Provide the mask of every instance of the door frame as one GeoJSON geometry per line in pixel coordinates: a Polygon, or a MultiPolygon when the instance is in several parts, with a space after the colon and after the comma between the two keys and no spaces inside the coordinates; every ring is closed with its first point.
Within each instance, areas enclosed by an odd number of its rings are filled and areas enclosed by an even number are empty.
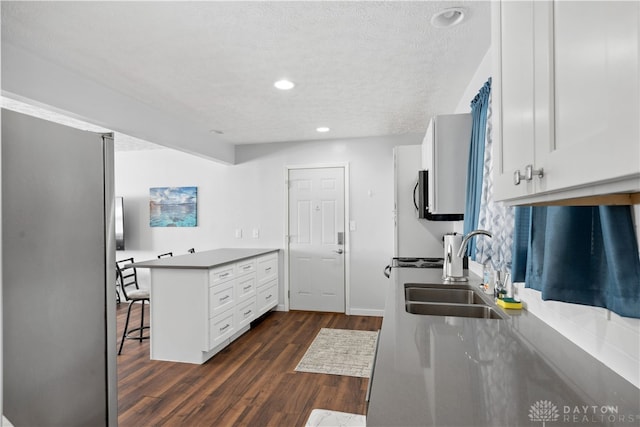
{"type": "Polygon", "coordinates": [[[335,163],[322,163],[299,165],[286,165],[284,169],[284,196],[285,203],[284,228],[285,232],[283,245],[284,249],[284,311],[290,311],[290,274],[289,257],[290,253],[289,246],[289,175],[290,170],[305,169],[342,168],[344,172],[344,222],[345,226],[344,259],[345,264],[344,272],[345,314],[350,315],[350,220],[350,212],[349,208],[350,204],[350,197],[349,162],[337,162],[335,163]]]}

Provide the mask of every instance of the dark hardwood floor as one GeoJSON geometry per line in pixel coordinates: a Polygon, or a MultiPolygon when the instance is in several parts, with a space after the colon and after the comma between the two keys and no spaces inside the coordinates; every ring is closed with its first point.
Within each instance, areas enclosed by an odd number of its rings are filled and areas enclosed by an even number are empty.
{"type": "MultiPolygon", "coordinates": [[[[280,426],[303,427],[312,409],[317,408],[364,414],[366,409],[365,401],[368,379],[352,377],[295,372],[294,369],[319,330],[324,327],[345,329],[376,330],[381,327],[382,317],[347,316],[340,313],[292,312],[271,312],[252,329],[204,364],[200,365],[149,360],[149,342],[126,341],[121,355],[117,357],[118,369],[118,419],[120,427],[161,426],[280,426]]],[[[117,308],[118,330],[120,334],[123,330],[127,304],[122,302],[117,308]]],[[[139,318],[139,307],[132,309],[132,322],[137,323],[139,318]]]]}

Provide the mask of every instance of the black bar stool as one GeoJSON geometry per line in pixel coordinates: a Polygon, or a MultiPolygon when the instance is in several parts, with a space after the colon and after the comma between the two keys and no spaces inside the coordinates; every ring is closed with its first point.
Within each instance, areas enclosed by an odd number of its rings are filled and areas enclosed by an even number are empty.
{"type": "Polygon", "coordinates": [[[125,339],[135,339],[141,342],[145,339],[149,339],[149,335],[144,335],[143,331],[151,326],[144,326],[144,305],[150,303],[150,298],[149,291],[145,289],[140,289],[137,280],[137,272],[135,267],[129,266],[134,262],[134,258],[128,258],[116,262],[117,277],[125,300],[129,302],[129,305],[123,333],[118,353],[120,356],[125,339]],[[135,302],[141,302],[141,307],[140,326],[129,330],[129,320],[132,307],[135,302]]]}

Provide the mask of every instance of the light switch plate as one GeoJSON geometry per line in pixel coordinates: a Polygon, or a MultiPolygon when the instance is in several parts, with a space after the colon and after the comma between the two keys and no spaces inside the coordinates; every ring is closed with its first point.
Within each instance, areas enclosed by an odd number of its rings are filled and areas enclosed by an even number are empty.
{"type": "Polygon", "coordinates": [[[242,237],[242,229],[239,228],[235,230],[235,238],[237,239],[241,239],[242,237]]]}
{"type": "Polygon", "coordinates": [[[260,236],[260,230],[258,228],[254,228],[252,234],[253,238],[259,238],[260,236]]]}
{"type": "Polygon", "coordinates": [[[356,221],[355,220],[351,220],[350,222],[349,220],[349,230],[352,231],[356,231],[357,227],[356,225],[356,221]]]}

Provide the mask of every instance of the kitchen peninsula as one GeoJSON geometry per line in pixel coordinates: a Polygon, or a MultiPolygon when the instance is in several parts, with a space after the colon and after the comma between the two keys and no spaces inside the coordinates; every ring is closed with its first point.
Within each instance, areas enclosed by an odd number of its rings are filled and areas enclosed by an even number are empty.
{"type": "Polygon", "coordinates": [[[150,359],[202,364],[248,330],[251,322],[276,306],[278,301],[278,249],[258,249],[225,248],[172,257],[134,263],[135,268],[151,268],[150,301],[150,359]]]}

